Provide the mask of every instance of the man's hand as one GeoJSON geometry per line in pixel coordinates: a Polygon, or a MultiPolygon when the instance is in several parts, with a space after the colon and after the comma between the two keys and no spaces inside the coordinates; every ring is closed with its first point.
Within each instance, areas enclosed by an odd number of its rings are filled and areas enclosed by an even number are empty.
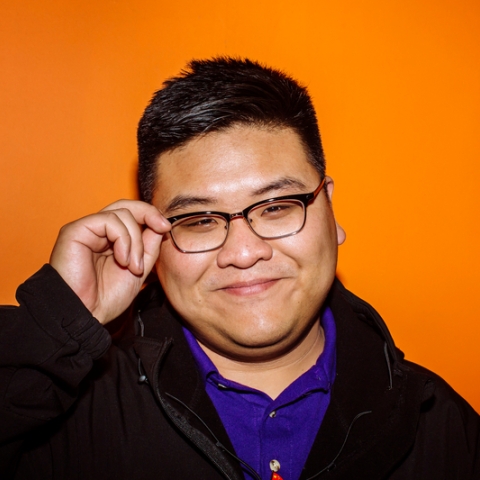
{"type": "Polygon", "coordinates": [[[103,324],[113,320],[127,308],[136,296],[158,257],[162,236],[171,229],[171,225],[154,206],[138,201],[122,200],[109,205],[98,213],[87,216],[64,226],[61,230],[51,255],[50,263],[79,297],[92,314],[103,324]]]}

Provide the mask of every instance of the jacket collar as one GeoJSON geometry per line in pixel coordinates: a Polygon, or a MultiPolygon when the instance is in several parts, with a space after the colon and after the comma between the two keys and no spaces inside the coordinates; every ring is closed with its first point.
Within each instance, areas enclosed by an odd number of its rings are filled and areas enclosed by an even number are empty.
{"type": "Polygon", "coordinates": [[[402,355],[396,348],[384,322],[372,307],[345,289],[337,279],[334,284],[329,295],[328,302],[333,312],[337,328],[337,373],[331,396],[331,402],[306,464],[302,479],[317,478],[385,478],[394,465],[399,462],[413,444],[427,380],[425,376],[413,374],[401,363],[402,355]]]}
{"type": "Polygon", "coordinates": [[[149,304],[144,311],[138,312],[138,319],[145,331],[135,337],[134,348],[140,359],[153,392],[162,409],[179,430],[201,449],[217,466],[228,479],[245,480],[240,466],[228,452],[235,452],[233,447],[215,408],[206,391],[181,327],[181,320],[162,295],[158,285],[153,285],[147,293],[150,297],[149,304]]]}

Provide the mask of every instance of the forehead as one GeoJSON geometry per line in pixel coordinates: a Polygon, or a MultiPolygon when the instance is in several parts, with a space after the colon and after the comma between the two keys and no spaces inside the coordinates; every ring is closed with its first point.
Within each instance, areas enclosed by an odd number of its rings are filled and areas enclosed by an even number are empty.
{"type": "Polygon", "coordinates": [[[319,176],[315,169],[310,163],[300,138],[291,128],[262,128],[247,126],[236,126],[224,131],[210,133],[192,140],[183,146],[160,156],[157,169],[157,180],[153,203],[161,209],[166,207],[173,198],[179,195],[192,195],[206,197],[214,202],[221,200],[225,203],[236,198],[239,202],[259,195],[264,187],[282,179],[289,178],[293,180],[290,184],[284,182],[282,189],[294,188],[301,184],[317,187],[319,176]]]}

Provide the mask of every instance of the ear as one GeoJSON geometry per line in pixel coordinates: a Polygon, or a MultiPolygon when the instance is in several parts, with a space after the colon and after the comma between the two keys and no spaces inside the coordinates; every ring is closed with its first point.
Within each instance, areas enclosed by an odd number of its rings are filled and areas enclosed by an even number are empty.
{"type": "MultiPolygon", "coordinates": [[[[332,178],[326,175],[325,180],[325,187],[326,191],[330,204],[332,204],[332,199],[334,187],[334,182],[332,178]]],[[[343,228],[338,224],[336,220],[335,219],[335,223],[337,235],[337,241],[338,245],[339,245],[343,244],[346,238],[346,234],[343,228]]]]}

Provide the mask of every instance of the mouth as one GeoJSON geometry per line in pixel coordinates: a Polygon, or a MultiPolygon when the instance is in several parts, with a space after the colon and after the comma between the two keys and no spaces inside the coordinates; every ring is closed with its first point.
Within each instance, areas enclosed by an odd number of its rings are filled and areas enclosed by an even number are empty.
{"type": "Polygon", "coordinates": [[[281,280],[277,278],[262,278],[244,282],[239,282],[228,285],[219,289],[219,290],[232,295],[239,296],[246,296],[255,295],[263,292],[269,289],[281,280]]]}

